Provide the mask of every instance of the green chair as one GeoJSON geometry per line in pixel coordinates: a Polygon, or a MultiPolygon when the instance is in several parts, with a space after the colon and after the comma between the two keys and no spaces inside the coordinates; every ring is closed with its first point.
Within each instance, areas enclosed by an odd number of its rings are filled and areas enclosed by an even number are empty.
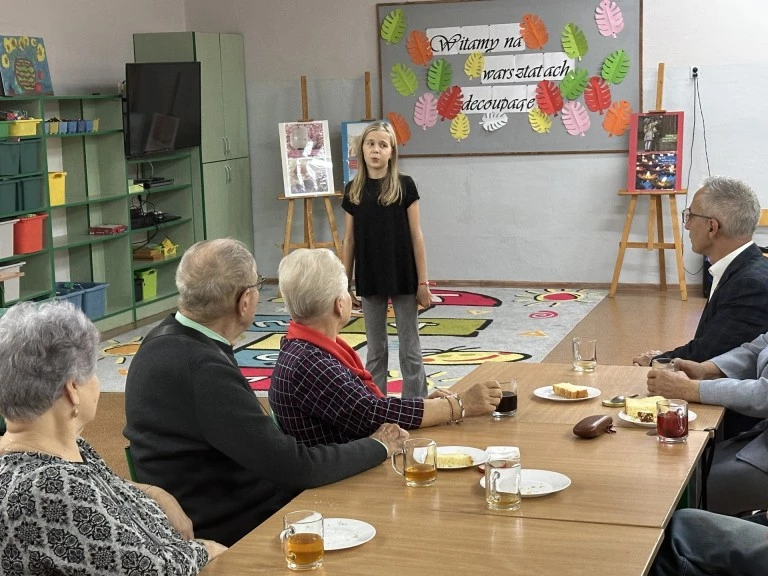
{"type": "Polygon", "coordinates": [[[130,445],[126,445],[124,449],[126,459],[129,472],[130,479],[134,482],[138,482],[135,472],[134,464],[132,458],[130,450],[130,445]]]}

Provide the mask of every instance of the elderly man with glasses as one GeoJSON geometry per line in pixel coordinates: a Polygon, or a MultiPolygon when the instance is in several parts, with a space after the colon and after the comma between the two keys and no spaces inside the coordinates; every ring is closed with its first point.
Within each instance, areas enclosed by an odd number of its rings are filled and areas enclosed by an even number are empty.
{"type": "Polygon", "coordinates": [[[137,478],[162,487],[176,497],[192,520],[195,535],[231,545],[295,497],[301,490],[331,483],[381,464],[409,435],[395,424],[385,424],[368,437],[342,444],[306,447],[281,431],[260,404],[237,365],[232,346],[253,320],[263,280],[257,273],[255,260],[244,244],[227,238],[196,243],[185,252],[176,272],[179,311],[167,318],[147,335],[131,365],[126,384],[126,427],[123,434],[128,438],[137,478]]]}
{"type": "MultiPolygon", "coordinates": [[[[636,365],[648,366],[654,357],[677,358],[702,362],[731,350],[768,331],[768,260],[751,240],[761,213],[759,200],[753,190],[741,180],[717,176],[708,178],[694,196],[689,208],[682,212],[683,224],[688,231],[692,250],[707,257],[711,263],[712,287],[693,339],[688,343],[669,351],[651,350],[632,359],[636,365]]],[[[725,436],[731,436],[752,426],[756,421],[750,418],[726,414],[725,436]]]]}

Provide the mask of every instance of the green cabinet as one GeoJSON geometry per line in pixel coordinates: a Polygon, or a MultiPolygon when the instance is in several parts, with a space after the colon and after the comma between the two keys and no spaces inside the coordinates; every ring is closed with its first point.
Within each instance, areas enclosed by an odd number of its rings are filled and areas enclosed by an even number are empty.
{"type": "Polygon", "coordinates": [[[241,160],[248,164],[249,150],[247,120],[243,37],[239,34],[227,34],[192,32],[134,34],[134,53],[136,62],[200,61],[201,65],[201,138],[199,174],[201,189],[194,189],[196,211],[197,225],[204,238],[234,237],[253,247],[252,201],[250,171],[241,160]]]}

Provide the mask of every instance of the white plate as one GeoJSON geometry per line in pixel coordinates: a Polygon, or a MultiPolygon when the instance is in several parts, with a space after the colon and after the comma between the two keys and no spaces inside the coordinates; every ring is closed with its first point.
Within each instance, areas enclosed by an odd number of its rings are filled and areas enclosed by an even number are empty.
{"type": "Polygon", "coordinates": [[[592,387],[586,387],[588,393],[586,398],[566,398],[555,394],[552,390],[552,385],[540,387],[534,390],[534,395],[540,398],[556,401],[562,401],[566,402],[581,401],[591,399],[600,396],[601,392],[599,389],[592,387]]]}
{"type": "Polygon", "coordinates": [[[354,547],[369,541],[375,536],[376,532],[375,528],[371,525],[360,520],[344,518],[324,518],[324,550],[328,551],[344,549],[354,547]]]}
{"type": "MultiPolygon", "coordinates": [[[[620,419],[633,424],[644,427],[649,428],[656,428],[656,422],[642,422],[639,420],[628,416],[624,410],[621,410],[618,415],[620,419]]],[[[688,419],[689,423],[695,420],[697,416],[695,412],[689,409],[688,414],[688,419]]]]}
{"type": "MultiPolygon", "coordinates": [[[[567,476],[557,472],[535,469],[522,469],[521,474],[521,496],[527,498],[538,497],[560,491],[571,485],[571,479],[567,476]]],[[[480,478],[480,485],[485,489],[485,476],[480,478]]],[[[502,478],[501,483],[505,481],[502,478]]]]}
{"type": "Polygon", "coordinates": [[[477,448],[462,446],[437,446],[437,454],[455,454],[457,453],[470,455],[473,461],[471,465],[456,467],[442,467],[438,466],[439,469],[449,470],[466,468],[483,464],[487,461],[487,455],[485,451],[477,448]]]}

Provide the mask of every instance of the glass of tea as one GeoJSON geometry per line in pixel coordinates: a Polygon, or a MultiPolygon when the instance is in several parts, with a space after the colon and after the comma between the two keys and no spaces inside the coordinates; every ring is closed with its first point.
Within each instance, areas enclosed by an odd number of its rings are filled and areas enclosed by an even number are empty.
{"type": "Polygon", "coordinates": [[[688,433],[688,404],[685,400],[675,399],[665,399],[657,402],[657,437],[659,442],[664,443],[678,443],[687,441],[688,433]]]}
{"type": "Polygon", "coordinates": [[[436,462],[437,450],[437,445],[435,441],[427,438],[411,438],[404,441],[403,448],[392,455],[392,465],[396,472],[404,477],[407,486],[416,487],[432,486],[435,482],[437,477],[437,466],[436,462]],[[398,467],[398,460],[402,460],[402,466],[398,467]]]}
{"type": "Polygon", "coordinates": [[[655,370],[675,370],[675,364],[673,358],[657,358],[652,360],[651,364],[651,368],[655,370]]]}
{"type": "Polygon", "coordinates": [[[489,510],[513,511],[520,508],[521,500],[521,464],[519,448],[511,446],[491,446],[486,449],[488,459],[485,464],[485,479],[486,505],[489,510]]]}
{"type": "Polygon", "coordinates": [[[324,527],[322,514],[318,512],[309,510],[302,510],[286,514],[283,519],[284,529],[280,536],[287,566],[290,570],[312,570],[323,565],[324,555],[324,527]]]}
{"type": "Polygon", "coordinates": [[[517,383],[516,379],[511,379],[510,381],[504,382],[499,382],[502,392],[502,397],[500,403],[492,413],[492,417],[496,418],[500,418],[517,415],[518,397],[517,383]]]}

